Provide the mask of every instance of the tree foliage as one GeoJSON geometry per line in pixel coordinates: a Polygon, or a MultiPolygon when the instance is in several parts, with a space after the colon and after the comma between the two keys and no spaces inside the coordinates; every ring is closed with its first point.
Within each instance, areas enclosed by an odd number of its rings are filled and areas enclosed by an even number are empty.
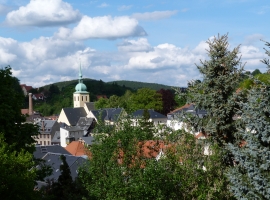
{"type": "Polygon", "coordinates": [[[5,142],[12,148],[16,151],[20,152],[22,148],[29,152],[33,153],[35,149],[34,146],[35,140],[31,137],[37,135],[38,131],[38,127],[28,123],[24,123],[26,119],[24,115],[21,114],[21,109],[24,103],[24,98],[21,88],[19,93],[17,88],[20,87],[18,79],[12,77],[11,68],[7,67],[4,69],[0,69],[0,103],[1,101],[0,108],[0,131],[4,136],[5,142]]]}
{"type": "Polygon", "coordinates": [[[1,170],[0,177],[0,189],[1,199],[22,199],[29,200],[33,199],[33,200],[37,199],[37,192],[34,191],[35,184],[36,172],[34,169],[30,169],[35,165],[32,159],[32,154],[22,149],[18,151],[13,150],[12,145],[6,143],[2,133],[0,135],[0,164],[1,162],[0,169],[1,170]]]}
{"type": "Polygon", "coordinates": [[[176,103],[173,92],[171,91],[173,90],[166,89],[168,90],[162,89],[158,90],[157,92],[161,94],[162,100],[162,108],[161,113],[165,115],[166,115],[175,108],[176,104],[176,103]]]}
{"type": "Polygon", "coordinates": [[[257,80],[255,80],[255,85],[248,91],[247,100],[246,102],[240,102],[240,109],[238,114],[241,118],[238,120],[241,124],[236,135],[238,139],[238,145],[229,144],[229,148],[234,157],[236,166],[231,168],[228,174],[232,186],[231,190],[238,199],[270,199],[270,173],[269,175],[270,165],[269,161],[270,157],[270,113],[269,115],[270,107],[270,86],[263,84],[257,80]]]}
{"type": "Polygon", "coordinates": [[[34,191],[35,181],[37,177],[36,171],[34,167],[35,163],[33,160],[33,153],[35,149],[34,145],[36,141],[31,137],[37,135],[38,131],[37,126],[31,124],[25,123],[26,118],[21,113],[21,108],[23,107],[24,97],[17,78],[12,77],[11,69],[9,66],[2,69],[0,69],[0,103],[0,159],[1,167],[0,188],[1,198],[12,199],[36,199],[36,192],[34,191]]]}
{"type": "Polygon", "coordinates": [[[239,51],[239,46],[229,51],[228,35],[222,35],[208,40],[207,43],[209,46],[208,54],[209,60],[201,61],[201,65],[197,66],[203,78],[202,83],[195,81],[190,83],[190,87],[188,87],[188,92],[187,99],[188,103],[194,103],[197,108],[204,109],[207,111],[207,117],[203,119],[199,118],[193,119],[197,121],[198,131],[201,130],[209,135],[221,144],[223,144],[234,141],[234,137],[233,133],[236,132],[235,122],[233,118],[238,107],[237,101],[241,93],[235,93],[241,79],[241,75],[244,67],[241,64],[241,57],[238,57],[239,51]]]}
{"type": "MultiPolygon", "coordinates": [[[[213,147],[214,156],[203,156],[204,143],[197,142],[193,135],[180,132],[170,134],[166,134],[161,138],[157,138],[150,134],[148,134],[148,130],[140,126],[131,126],[132,122],[128,118],[118,123],[118,127],[113,129],[105,134],[100,134],[96,135],[96,142],[89,148],[92,153],[92,157],[88,165],[81,169],[79,176],[88,193],[85,198],[98,199],[228,199],[232,198],[226,187],[226,179],[222,176],[223,167],[217,162],[219,153],[213,147]],[[146,156],[160,153],[158,145],[163,142],[167,148],[162,150],[166,153],[158,161],[153,157],[146,156]],[[154,146],[147,146],[150,150],[151,154],[145,153],[144,145],[148,141],[153,141],[154,146]],[[203,170],[204,165],[208,170],[203,170]]],[[[101,128],[99,130],[106,130],[101,128]]]]}
{"type": "Polygon", "coordinates": [[[158,93],[154,90],[152,90],[148,88],[144,88],[137,90],[137,92],[133,94],[130,100],[130,109],[133,111],[140,109],[153,109],[157,111],[161,111],[162,109],[162,99],[161,94],[158,93]]]}

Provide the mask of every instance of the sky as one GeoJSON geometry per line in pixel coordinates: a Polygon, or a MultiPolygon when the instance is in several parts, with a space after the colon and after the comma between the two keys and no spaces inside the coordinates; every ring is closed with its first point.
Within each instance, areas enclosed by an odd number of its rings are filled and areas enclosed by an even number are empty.
{"type": "Polygon", "coordinates": [[[240,51],[239,56],[247,71],[258,69],[262,72],[266,72],[266,66],[259,61],[267,57],[264,48],[268,49],[264,41],[270,41],[270,0],[264,0],[168,0],[136,0],[131,1],[107,0],[102,1],[80,0],[0,0],[0,67],[11,66],[13,74],[19,79],[21,84],[26,84],[34,87],[38,87],[57,82],[78,79],[79,68],[81,67],[84,78],[107,81],[125,80],[164,84],[169,86],[186,87],[189,81],[202,78],[196,66],[200,65],[200,61],[208,60],[207,49],[208,49],[207,40],[220,35],[228,34],[230,50],[240,45],[240,51]]]}

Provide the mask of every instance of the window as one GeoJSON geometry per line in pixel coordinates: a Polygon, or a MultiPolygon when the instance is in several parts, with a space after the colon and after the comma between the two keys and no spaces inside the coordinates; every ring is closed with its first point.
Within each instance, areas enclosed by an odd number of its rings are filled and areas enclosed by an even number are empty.
{"type": "Polygon", "coordinates": [[[50,145],[50,141],[47,141],[47,144],[50,145]]]}
{"type": "Polygon", "coordinates": [[[87,102],[87,95],[85,98],[87,102]]]}
{"type": "Polygon", "coordinates": [[[78,97],[78,102],[79,100],[79,95],[78,97]]]}
{"type": "Polygon", "coordinates": [[[50,138],[48,133],[47,138],[50,138]]]}

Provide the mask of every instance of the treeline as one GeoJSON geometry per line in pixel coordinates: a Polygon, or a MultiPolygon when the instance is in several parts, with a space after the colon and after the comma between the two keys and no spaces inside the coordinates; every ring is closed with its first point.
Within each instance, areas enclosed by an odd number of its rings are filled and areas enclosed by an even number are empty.
{"type": "Polygon", "coordinates": [[[130,88],[134,90],[140,89],[143,88],[149,88],[153,90],[167,89],[171,89],[175,87],[176,86],[170,86],[161,84],[153,83],[149,83],[134,81],[120,80],[122,81],[117,81],[109,82],[107,82],[111,84],[115,83],[121,86],[130,88]]]}
{"type": "MultiPolygon", "coordinates": [[[[135,91],[137,90],[131,88],[124,85],[120,86],[117,82],[106,83],[101,80],[97,81],[95,80],[85,79],[84,82],[90,94],[90,101],[96,102],[96,108],[115,107],[121,107],[129,110],[149,108],[154,109],[163,113],[166,114],[170,111],[176,106],[182,105],[183,101],[175,99],[175,92],[173,88],[167,89],[168,90],[160,89],[159,92],[161,95],[152,95],[157,92],[153,88],[156,84],[149,85],[145,83],[141,83],[142,86],[148,86],[151,88],[146,88],[138,89],[142,92],[135,91]],[[135,94],[141,95],[140,96],[142,103],[138,104],[140,100],[139,98],[137,98],[138,102],[130,101],[135,99],[135,94]],[[96,98],[101,95],[103,98],[99,100],[96,98]],[[143,95],[141,93],[145,91],[143,95]],[[147,91],[149,92],[147,95],[147,91]],[[148,106],[146,105],[151,104],[148,106]]],[[[73,107],[73,94],[75,90],[75,87],[78,82],[74,81],[66,82],[57,83],[43,87],[39,88],[39,91],[44,91],[47,98],[43,101],[36,101],[34,104],[34,109],[39,112],[46,116],[54,114],[59,114],[62,108],[67,107],[73,107]]],[[[32,91],[33,93],[37,93],[38,91],[32,91]]],[[[28,101],[26,97],[26,106],[28,101]]]]}

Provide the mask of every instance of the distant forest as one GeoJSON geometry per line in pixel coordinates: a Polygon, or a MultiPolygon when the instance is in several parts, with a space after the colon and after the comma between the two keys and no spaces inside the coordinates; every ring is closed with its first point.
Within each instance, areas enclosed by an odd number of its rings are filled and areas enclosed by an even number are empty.
{"type": "MultiPolygon", "coordinates": [[[[75,87],[79,80],[73,80],[69,81],[58,82],[48,85],[43,86],[30,92],[34,93],[33,94],[42,92],[48,97],[43,101],[34,101],[34,109],[40,112],[45,115],[59,114],[63,107],[73,107],[73,94],[75,91],[75,87]]],[[[84,79],[83,82],[87,87],[90,97],[91,102],[97,101],[97,96],[100,95],[105,96],[109,99],[111,95],[122,96],[129,90],[133,93],[142,88],[148,88],[153,90],[168,89],[173,91],[176,87],[159,84],[153,83],[148,83],[132,81],[124,81],[104,82],[101,80],[88,79],[84,79]]],[[[28,108],[28,100],[26,97],[25,103],[25,107],[28,108]]]]}

